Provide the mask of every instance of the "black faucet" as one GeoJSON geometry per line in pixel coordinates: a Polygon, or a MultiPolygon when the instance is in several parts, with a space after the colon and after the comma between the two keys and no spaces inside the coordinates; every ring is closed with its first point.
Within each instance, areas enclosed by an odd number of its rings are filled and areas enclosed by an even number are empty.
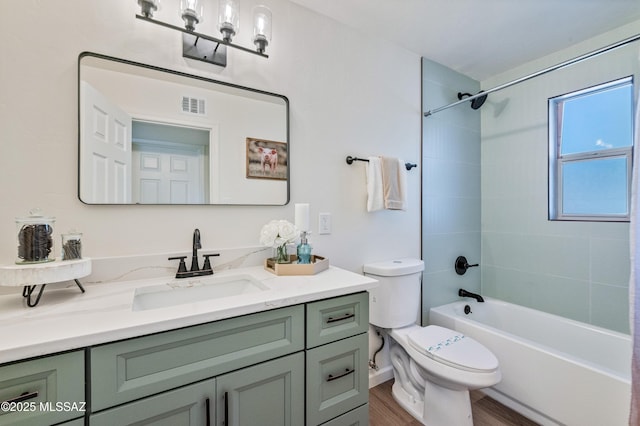
{"type": "Polygon", "coordinates": [[[201,242],[200,231],[196,228],[193,233],[192,260],[190,271],[195,272],[200,271],[198,263],[198,249],[202,249],[201,242]]]}
{"type": "Polygon", "coordinates": [[[465,290],[463,289],[459,289],[458,294],[458,296],[463,297],[468,297],[476,299],[479,302],[484,302],[484,299],[478,294],[473,293],[465,290]]]}
{"type": "Polygon", "coordinates": [[[214,273],[209,258],[213,256],[219,256],[219,253],[213,254],[203,254],[204,260],[203,268],[201,270],[198,264],[198,250],[202,248],[200,233],[199,229],[195,229],[193,234],[192,261],[190,270],[187,271],[185,262],[186,256],[169,257],[168,260],[180,260],[178,270],[175,277],[178,278],[184,278],[200,276],[211,275],[214,273]]]}

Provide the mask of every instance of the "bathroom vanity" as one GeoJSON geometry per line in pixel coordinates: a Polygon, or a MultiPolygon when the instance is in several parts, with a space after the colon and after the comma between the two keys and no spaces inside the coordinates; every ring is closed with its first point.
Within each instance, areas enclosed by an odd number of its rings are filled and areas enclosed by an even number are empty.
{"type": "Polygon", "coordinates": [[[23,307],[8,296],[0,297],[0,332],[5,338],[0,346],[0,398],[3,403],[0,425],[84,425],[112,425],[152,421],[175,425],[366,425],[368,421],[368,289],[375,287],[375,280],[334,267],[314,276],[277,277],[257,266],[219,273],[211,278],[177,282],[168,278],[169,294],[224,283],[229,284],[250,278],[263,286],[260,290],[168,305],[164,302],[133,310],[135,296],[157,289],[159,280],[153,279],[87,286],[86,295],[68,292],[72,300],[45,300],[35,309],[23,307]]]}

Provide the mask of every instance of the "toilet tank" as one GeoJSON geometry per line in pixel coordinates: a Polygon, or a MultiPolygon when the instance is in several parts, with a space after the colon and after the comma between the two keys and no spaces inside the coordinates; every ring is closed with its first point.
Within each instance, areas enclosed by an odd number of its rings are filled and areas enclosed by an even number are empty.
{"type": "Polygon", "coordinates": [[[382,328],[397,328],[414,324],[419,317],[421,301],[421,280],[424,263],[421,259],[404,258],[380,262],[366,264],[362,267],[364,274],[378,280],[378,287],[369,290],[369,323],[382,328]]]}

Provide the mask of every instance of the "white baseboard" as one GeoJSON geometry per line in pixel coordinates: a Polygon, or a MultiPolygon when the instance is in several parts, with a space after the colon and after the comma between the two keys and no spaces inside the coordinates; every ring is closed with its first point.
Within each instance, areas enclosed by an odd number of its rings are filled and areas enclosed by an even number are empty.
{"type": "Polygon", "coordinates": [[[369,388],[374,387],[389,380],[393,379],[393,370],[391,365],[385,367],[378,369],[380,370],[369,369],[369,388]]]}

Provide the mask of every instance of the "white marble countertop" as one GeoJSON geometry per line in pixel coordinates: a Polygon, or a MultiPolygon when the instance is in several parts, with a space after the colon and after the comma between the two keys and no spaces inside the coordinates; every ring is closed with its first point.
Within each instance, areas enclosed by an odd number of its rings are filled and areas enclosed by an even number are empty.
{"type": "Polygon", "coordinates": [[[142,279],[101,284],[85,284],[86,293],[81,293],[72,281],[66,288],[46,289],[39,304],[33,308],[28,308],[19,293],[0,296],[0,363],[24,359],[143,335],[306,302],[363,291],[375,287],[377,282],[372,278],[334,267],[315,275],[305,276],[276,276],[266,271],[260,265],[217,272],[213,277],[219,277],[248,274],[269,288],[264,291],[140,311],[132,311],[132,304],[136,288],[168,283],[175,279],[169,275],[164,278],[142,279]]]}

